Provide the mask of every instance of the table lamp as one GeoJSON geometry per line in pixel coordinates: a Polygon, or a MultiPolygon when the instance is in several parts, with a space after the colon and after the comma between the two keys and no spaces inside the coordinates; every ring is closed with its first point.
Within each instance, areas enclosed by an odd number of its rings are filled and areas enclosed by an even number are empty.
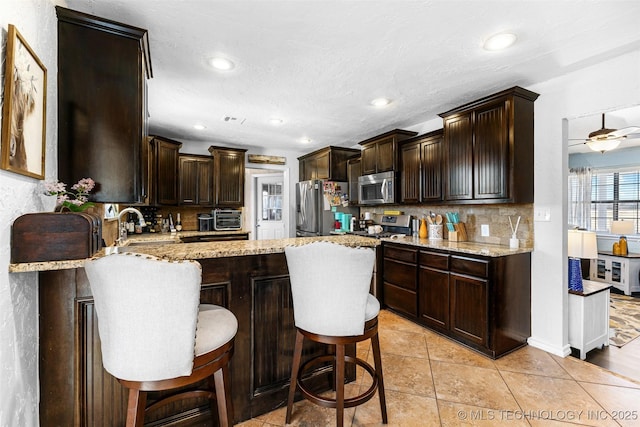
{"type": "Polygon", "coordinates": [[[631,234],[633,234],[634,230],[634,223],[635,222],[631,221],[616,220],[611,222],[611,234],[619,235],[624,236],[631,234]]]}
{"type": "Polygon", "coordinates": [[[570,290],[578,292],[583,292],[581,261],[582,258],[594,259],[598,257],[597,246],[596,233],[588,231],[575,229],[577,230],[569,230],[568,233],[569,281],[568,285],[570,290]]]}

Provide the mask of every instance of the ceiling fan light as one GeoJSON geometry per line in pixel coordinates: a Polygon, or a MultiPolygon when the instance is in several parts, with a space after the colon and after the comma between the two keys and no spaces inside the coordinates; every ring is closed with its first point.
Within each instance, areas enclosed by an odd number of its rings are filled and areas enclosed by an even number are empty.
{"type": "Polygon", "coordinates": [[[621,141],[620,139],[600,139],[596,140],[593,140],[585,142],[591,150],[603,153],[614,149],[618,147],[621,141]]]}
{"type": "Polygon", "coordinates": [[[220,71],[229,71],[235,68],[235,64],[230,60],[226,58],[222,57],[214,57],[210,59],[210,63],[213,68],[220,71]]]}

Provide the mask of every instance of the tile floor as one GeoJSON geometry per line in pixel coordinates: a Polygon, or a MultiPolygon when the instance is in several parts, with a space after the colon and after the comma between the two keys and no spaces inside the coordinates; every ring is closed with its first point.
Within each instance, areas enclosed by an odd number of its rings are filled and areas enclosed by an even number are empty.
{"type": "MultiPolygon", "coordinates": [[[[561,358],[532,347],[526,347],[494,361],[387,311],[381,311],[380,316],[380,336],[389,426],[510,426],[557,427],[582,425],[593,426],[640,426],[640,382],[636,382],[572,357],[561,358]]],[[[335,425],[335,412],[331,409],[321,408],[306,401],[294,403],[291,425],[305,427],[322,427],[335,425]]],[[[345,411],[345,426],[382,426],[378,398],[376,396],[364,405],[345,411]]],[[[243,427],[261,427],[284,426],[286,408],[282,408],[239,424],[243,427]]],[[[346,393],[359,387],[367,387],[368,376],[359,374],[356,382],[348,385],[346,393]]],[[[373,363],[367,342],[357,350],[360,356],[373,363]]]]}

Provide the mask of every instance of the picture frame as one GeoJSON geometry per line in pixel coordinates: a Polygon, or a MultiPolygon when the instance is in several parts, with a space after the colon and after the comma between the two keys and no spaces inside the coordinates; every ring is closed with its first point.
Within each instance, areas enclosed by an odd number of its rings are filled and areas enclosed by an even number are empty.
{"type": "Polygon", "coordinates": [[[42,180],[45,174],[46,125],[46,105],[47,71],[45,67],[14,25],[9,24],[6,47],[5,79],[2,110],[1,160],[0,165],[2,169],[42,180]]]}

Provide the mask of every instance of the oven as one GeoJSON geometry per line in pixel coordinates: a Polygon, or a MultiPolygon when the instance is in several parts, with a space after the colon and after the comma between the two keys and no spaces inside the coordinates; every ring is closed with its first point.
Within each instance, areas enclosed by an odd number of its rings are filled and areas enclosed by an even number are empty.
{"type": "Polygon", "coordinates": [[[359,203],[362,205],[366,205],[389,204],[395,202],[395,173],[393,171],[381,173],[366,175],[358,177],[358,187],[359,203]]]}
{"type": "Polygon", "coordinates": [[[212,211],[213,217],[213,226],[215,231],[219,231],[242,230],[242,210],[224,209],[216,209],[212,211]]]}

